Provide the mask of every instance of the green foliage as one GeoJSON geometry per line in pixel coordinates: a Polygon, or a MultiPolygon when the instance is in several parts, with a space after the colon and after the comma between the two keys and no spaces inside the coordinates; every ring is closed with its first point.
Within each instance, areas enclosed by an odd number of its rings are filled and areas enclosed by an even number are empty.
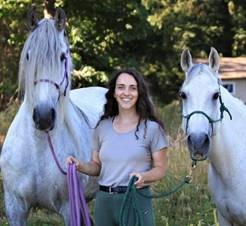
{"type": "Polygon", "coordinates": [[[228,7],[232,18],[232,29],[234,32],[232,50],[233,48],[232,52],[233,56],[243,55],[245,56],[246,55],[245,51],[246,47],[246,6],[244,1],[229,1],[228,7]]]}
{"type": "MultiPolygon", "coordinates": [[[[4,111],[0,111],[0,137],[2,134],[2,136],[6,134],[11,122],[13,119],[16,113],[19,106],[20,105],[16,102],[13,103],[7,107],[4,111]]],[[[1,144],[1,139],[0,138],[0,142],[1,144]]],[[[0,146],[1,148],[1,145],[0,146]]]]}
{"type": "Polygon", "coordinates": [[[25,17],[26,12],[28,4],[30,4],[31,0],[20,0],[16,1],[6,0],[0,0],[0,47],[1,51],[0,58],[0,100],[1,110],[15,92],[17,85],[18,64],[20,52],[23,42],[25,37],[23,31],[27,30],[26,29],[24,23],[19,19],[25,17]]]}
{"type": "Polygon", "coordinates": [[[85,66],[80,70],[74,70],[73,73],[73,87],[82,87],[94,85],[95,86],[101,86],[107,82],[108,80],[108,78],[105,72],[101,71],[96,71],[93,67],[89,66],[85,66]]]}
{"type": "MultiPolygon", "coordinates": [[[[139,0],[135,1],[123,0],[107,0],[103,1],[89,0],[78,1],[74,0],[56,0],[54,5],[64,8],[68,18],[68,33],[70,41],[75,71],[73,78],[73,87],[95,85],[106,85],[105,75],[109,78],[114,70],[125,67],[135,67],[144,75],[150,84],[153,94],[158,96],[162,102],[167,103],[176,98],[176,94],[181,84],[183,74],[181,73],[179,63],[181,51],[189,46],[195,57],[206,57],[212,45],[224,56],[246,55],[246,10],[244,0],[228,0],[208,1],[180,0],[176,1],[170,0],[139,0]],[[90,76],[87,72],[84,68],[90,68],[90,76]],[[82,74],[86,71],[86,75],[82,74]]],[[[0,59],[1,74],[0,79],[2,83],[1,93],[8,97],[16,89],[19,54],[26,36],[27,32],[23,19],[30,4],[34,4],[32,0],[20,0],[16,1],[6,0],[0,0],[0,30],[1,34],[0,43],[1,52],[0,59]]],[[[34,1],[41,16],[43,10],[43,0],[34,1]]]]}
{"type": "MultiPolygon", "coordinates": [[[[137,67],[142,56],[143,49],[142,45],[148,35],[150,28],[146,20],[147,15],[145,9],[138,1],[134,2],[124,1],[90,1],[84,1],[76,4],[76,9],[71,9],[73,5],[73,1],[65,2],[64,6],[65,10],[70,12],[69,24],[71,25],[71,39],[72,47],[80,57],[78,61],[80,68],[82,64],[91,66],[97,70],[102,70],[108,72],[110,72],[117,67],[126,66],[137,67]]],[[[75,63],[75,67],[77,67],[77,60],[75,63]]]]}
{"type": "MultiPolygon", "coordinates": [[[[209,52],[211,46],[215,46],[223,55],[230,55],[231,51],[231,45],[232,41],[230,25],[230,17],[227,8],[227,4],[223,1],[195,1],[191,0],[185,1],[180,0],[178,1],[162,0],[158,1],[146,0],[144,2],[145,7],[149,10],[148,20],[155,32],[155,37],[154,42],[158,46],[152,51],[155,51],[155,56],[149,60],[152,61],[155,57],[155,61],[150,63],[154,64],[155,71],[152,72],[147,70],[145,72],[153,85],[155,93],[159,96],[161,101],[168,102],[168,101],[176,98],[176,94],[181,84],[182,78],[179,65],[180,55],[184,48],[190,48],[195,57],[207,57],[207,53],[209,52]],[[227,43],[227,46],[223,40],[225,39],[227,43]]],[[[145,69],[148,65],[145,64],[145,69]]]]}

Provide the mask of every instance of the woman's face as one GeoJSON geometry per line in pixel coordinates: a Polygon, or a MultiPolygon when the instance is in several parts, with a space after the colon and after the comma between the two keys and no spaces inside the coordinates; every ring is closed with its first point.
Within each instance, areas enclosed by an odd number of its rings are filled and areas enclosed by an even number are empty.
{"type": "Polygon", "coordinates": [[[138,99],[138,87],[137,82],[133,76],[129,74],[125,73],[121,73],[123,74],[120,74],[116,81],[114,96],[118,104],[119,110],[125,110],[136,109],[136,103],[138,99]]]}

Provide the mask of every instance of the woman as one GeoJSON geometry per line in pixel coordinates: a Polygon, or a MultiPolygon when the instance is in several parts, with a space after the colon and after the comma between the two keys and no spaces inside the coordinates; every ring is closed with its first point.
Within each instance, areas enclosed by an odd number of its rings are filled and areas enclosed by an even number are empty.
{"type": "MultiPolygon", "coordinates": [[[[106,103],[104,107],[104,113],[101,117],[95,129],[93,136],[93,152],[92,161],[85,163],[80,162],[73,157],[68,157],[67,162],[71,164],[75,163],[76,167],[79,172],[94,176],[98,176],[99,190],[96,197],[95,208],[95,220],[97,226],[119,226],[119,219],[120,209],[126,189],[131,177],[135,176],[138,178],[135,183],[136,187],[146,194],[150,193],[148,185],[159,180],[164,177],[167,167],[167,143],[162,124],[155,115],[154,108],[149,95],[147,87],[142,76],[136,71],[131,69],[117,71],[109,84],[109,89],[106,95],[106,103]]],[[[147,226],[155,225],[153,216],[151,200],[143,197],[139,196],[138,201],[142,209],[142,218],[147,226]]],[[[134,219],[130,215],[129,220],[129,226],[134,225],[134,219]]]]}

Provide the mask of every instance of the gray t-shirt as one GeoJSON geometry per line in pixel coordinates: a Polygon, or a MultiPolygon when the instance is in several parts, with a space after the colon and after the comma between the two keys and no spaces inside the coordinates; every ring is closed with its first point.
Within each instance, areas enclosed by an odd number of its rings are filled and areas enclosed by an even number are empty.
{"type": "Polygon", "coordinates": [[[129,175],[133,172],[144,172],[150,170],[152,167],[152,153],[157,151],[168,146],[167,141],[164,131],[160,128],[158,123],[148,120],[147,123],[147,129],[145,129],[145,123],[141,122],[137,133],[138,139],[136,138],[135,133],[136,128],[128,132],[122,133],[117,132],[114,128],[112,118],[101,121],[100,123],[95,129],[93,133],[93,150],[99,152],[99,157],[101,161],[102,165],[101,171],[98,180],[98,184],[106,186],[127,186],[130,180],[129,175]]]}

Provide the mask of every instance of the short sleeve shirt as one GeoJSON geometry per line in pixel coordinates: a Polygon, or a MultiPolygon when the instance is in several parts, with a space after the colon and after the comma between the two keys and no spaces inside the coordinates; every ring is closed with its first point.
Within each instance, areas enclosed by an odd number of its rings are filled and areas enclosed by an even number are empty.
{"type": "Polygon", "coordinates": [[[152,167],[152,153],[160,150],[168,146],[168,143],[164,132],[157,122],[147,120],[145,125],[144,120],[139,124],[139,129],[136,133],[136,128],[128,132],[120,133],[115,130],[113,126],[113,121],[111,117],[100,122],[100,124],[95,129],[93,133],[93,150],[99,152],[99,156],[102,166],[98,181],[99,185],[110,186],[127,186],[129,182],[131,172],[144,172],[150,170],[152,167]]]}

